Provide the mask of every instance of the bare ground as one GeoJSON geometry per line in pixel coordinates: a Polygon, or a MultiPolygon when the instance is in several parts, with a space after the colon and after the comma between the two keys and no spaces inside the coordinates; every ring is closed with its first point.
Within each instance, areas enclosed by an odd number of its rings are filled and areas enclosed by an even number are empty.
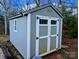
{"type": "Polygon", "coordinates": [[[78,59],[78,39],[71,39],[65,38],[62,40],[62,44],[66,46],[69,46],[64,48],[63,48],[55,52],[43,57],[45,59],[78,59]]]}
{"type": "MultiPolygon", "coordinates": [[[[79,59],[77,58],[78,56],[78,52],[77,54],[78,50],[78,39],[71,39],[65,38],[62,40],[62,44],[66,46],[69,46],[64,48],[63,48],[57,51],[47,55],[41,58],[46,59],[79,59]]],[[[10,50],[11,48],[11,51],[12,55],[16,57],[16,59],[22,59],[20,55],[18,54],[20,53],[17,53],[16,49],[12,47],[10,43],[6,42],[8,41],[8,36],[0,35],[0,44],[6,45],[10,50]]]]}

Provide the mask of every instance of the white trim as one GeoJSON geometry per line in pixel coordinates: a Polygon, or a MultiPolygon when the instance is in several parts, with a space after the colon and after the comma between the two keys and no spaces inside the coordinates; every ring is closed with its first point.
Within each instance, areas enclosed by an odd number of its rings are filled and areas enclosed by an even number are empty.
{"type": "MultiPolygon", "coordinates": [[[[40,38],[39,37],[39,19],[36,19],[36,37],[40,38]]],[[[36,48],[35,52],[36,50],[35,54],[36,56],[39,55],[39,39],[36,39],[36,48]]],[[[36,16],[36,18],[37,18],[37,17],[36,16]]]]}
{"type": "Polygon", "coordinates": [[[40,39],[47,38],[49,36],[42,36],[40,37],[38,38],[40,39]]]}
{"type": "MultiPolygon", "coordinates": [[[[37,56],[38,54],[39,56],[39,39],[45,38],[49,38],[47,40],[47,52],[43,54],[40,55],[44,55],[47,54],[51,52],[50,49],[50,37],[55,37],[56,36],[56,49],[54,50],[58,49],[58,42],[59,36],[58,38],[57,34],[59,34],[59,21],[58,20],[59,18],[54,17],[50,17],[50,18],[47,16],[43,16],[37,15],[36,18],[38,17],[38,19],[36,19],[36,37],[38,37],[38,39],[36,41],[36,51],[35,51],[37,56]],[[48,35],[47,36],[43,36],[39,37],[39,27],[42,26],[48,26],[48,35]],[[57,29],[57,33],[52,35],[51,34],[51,26],[56,26],[57,27],[56,31],[57,29]],[[45,19],[48,20],[48,24],[39,24],[39,20],[41,19],[45,19]],[[51,22],[51,20],[53,20],[57,21],[56,25],[52,25],[51,22]]],[[[53,49],[52,51],[54,51],[53,49]]]]}
{"type": "Polygon", "coordinates": [[[55,37],[57,35],[55,34],[53,35],[51,35],[51,37],[55,37]]]}
{"type": "Polygon", "coordinates": [[[51,53],[57,50],[58,49],[54,49],[52,50],[47,52],[40,55],[41,57],[51,53]]]}
{"type": "Polygon", "coordinates": [[[17,32],[17,30],[14,30],[14,32],[17,32]]]}
{"type": "Polygon", "coordinates": [[[56,20],[60,18],[55,17],[50,17],[51,21],[52,20],[58,21],[56,20]]]}
{"type": "Polygon", "coordinates": [[[34,54],[39,55],[39,39],[46,38],[49,36],[45,36],[39,37],[39,27],[42,26],[48,26],[48,24],[39,24],[39,20],[42,19],[48,20],[49,18],[46,16],[44,16],[36,15],[36,18],[38,17],[40,19],[36,19],[36,36],[37,37],[39,38],[36,40],[36,53],[34,54]]]}
{"type": "MultiPolygon", "coordinates": [[[[41,19],[48,19],[49,17],[50,16],[48,16],[36,15],[36,17],[39,17],[41,19]]],[[[50,17],[51,21],[52,20],[56,20],[60,18],[56,17],[50,17]]]]}
{"type": "Polygon", "coordinates": [[[31,27],[31,14],[28,14],[27,19],[27,59],[30,59],[30,40],[32,39],[30,39],[31,27]]]}
{"type": "Polygon", "coordinates": [[[48,26],[48,24],[39,24],[39,26],[48,26]]]}
{"type": "Polygon", "coordinates": [[[48,20],[49,17],[47,16],[36,15],[36,17],[40,17],[38,18],[48,20]]]}
{"type": "Polygon", "coordinates": [[[47,45],[47,51],[50,51],[50,41],[51,29],[51,19],[49,17],[48,22],[48,34],[47,45]]]}
{"type": "Polygon", "coordinates": [[[50,25],[53,26],[57,26],[55,25],[50,25]]]}
{"type": "Polygon", "coordinates": [[[51,23],[51,26],[56,26],[57,27],[56,34],[50,36],[52,36],[52,37],[56,36],[56,48],[58,48],[58,41],[59,37],[56,35],[59,34],[59,23],[58,19],[60,18],[54,17],[50,17],[51,20],[55,20],[57,22],[56,25],[52,25],[51,23]]]}
{"type": "Polygon", "coordinates": [[[59,36],[58,38],[59,34],[59,18],[57,21],[57,31],[56,35],[57,33],[56,42],[56,48],[58,48],[58,42],[59,36]]]}
{"type": "Polygon", "coordinates": [[[61,27],[60,31],[61,29],[60,34],[60,47],[61,49],[62,41],[62,32],[63,26],[62,28],[63,20],[62,18],[61,21],[61,27]]]}

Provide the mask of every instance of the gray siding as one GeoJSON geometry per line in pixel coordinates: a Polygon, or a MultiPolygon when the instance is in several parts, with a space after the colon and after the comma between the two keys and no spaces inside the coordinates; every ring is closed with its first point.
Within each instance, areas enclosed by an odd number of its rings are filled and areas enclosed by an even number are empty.
{"type": "MultiPolygon", "coordinates": [[[[32,15],[31,20],[32,18],[31,23],[32,28],[31,31],[31,40],[32,38],[31,43],[31,56],[32,58],[35,54],[35,46],[36,42],[35,44],[36,34],[36,15],[47,16],[51,17],[55,17],[60,18],[60,17],[51,7],[47,7],[47,8],[36,11],[32,13],[32,15]]],[[[46,29],[45,31],[47,31],[46,29]]],[[[59,32],[60,32],[60,31],[59,30],[59,32]]],[[[59,36],[60,36],[60,35],[59,34],[59,36]]],[[[60,40],[59,39],[59,41],[60,41],[60,40]]],[[[53,44],[54,44],[54,43],[53,42],[53,44]]]]}
{"type": "Polygon", "coordinates": [[[26,40],[27,40],[26,37],[27,36],[26,31],[27,31],[26,24],[27,23],[26,20],[26,16],[18,18],[11,20],[10,21],[10,40],[12,43],[18,50],[26,59],[27,53],[26,55],[27,48],[27,46],[26,43],[27,45],[26,40]],[[14,26],[15,28],[14,23],[15,19],[16,21],[16,28],[17,32],[14,32],[14,26]]]}

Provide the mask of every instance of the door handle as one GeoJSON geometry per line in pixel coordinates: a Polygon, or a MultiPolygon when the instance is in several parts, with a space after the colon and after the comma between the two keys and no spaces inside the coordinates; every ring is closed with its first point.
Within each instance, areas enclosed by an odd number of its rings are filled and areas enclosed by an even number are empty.
{"type": "Polygon", "coordinates": [[[36,39],[39,39],[39,37],[36,37],[36,39]]]}

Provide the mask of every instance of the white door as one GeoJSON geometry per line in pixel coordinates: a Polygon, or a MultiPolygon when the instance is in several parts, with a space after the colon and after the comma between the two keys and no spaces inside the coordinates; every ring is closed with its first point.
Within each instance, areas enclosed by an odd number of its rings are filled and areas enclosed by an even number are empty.
{"type": "Polygon", "coordinates": [[[59,39],[58,41],[59,37],[59,18],[57,18],[51,17],[50,20],[51,21],[50,25],[51,23],[50,28],[50,50],[52,50],[56,48],[57,50],[58,46],[59,41],[58,43],[59,39]]]}
{"type": "Polygon", "coordinates": [[[37,16],[36,23],[36,55],[40,55],[46,53],[46,52],[51,50],[50,49],[51,45],[50,47],[51,43],[50,45],[51,41],[50,43],[51,37],[56,37],[56,41],[55,45],[56,43],[56,48],[58,48],[58,25],[59,27],[58,22],[56,17],[56,19],[54,18],[55,19],[44,16],[37,16]],[[52,26],[56,26],[56,33],[52,34],[51,31],[52,30],[52,26]]]}

